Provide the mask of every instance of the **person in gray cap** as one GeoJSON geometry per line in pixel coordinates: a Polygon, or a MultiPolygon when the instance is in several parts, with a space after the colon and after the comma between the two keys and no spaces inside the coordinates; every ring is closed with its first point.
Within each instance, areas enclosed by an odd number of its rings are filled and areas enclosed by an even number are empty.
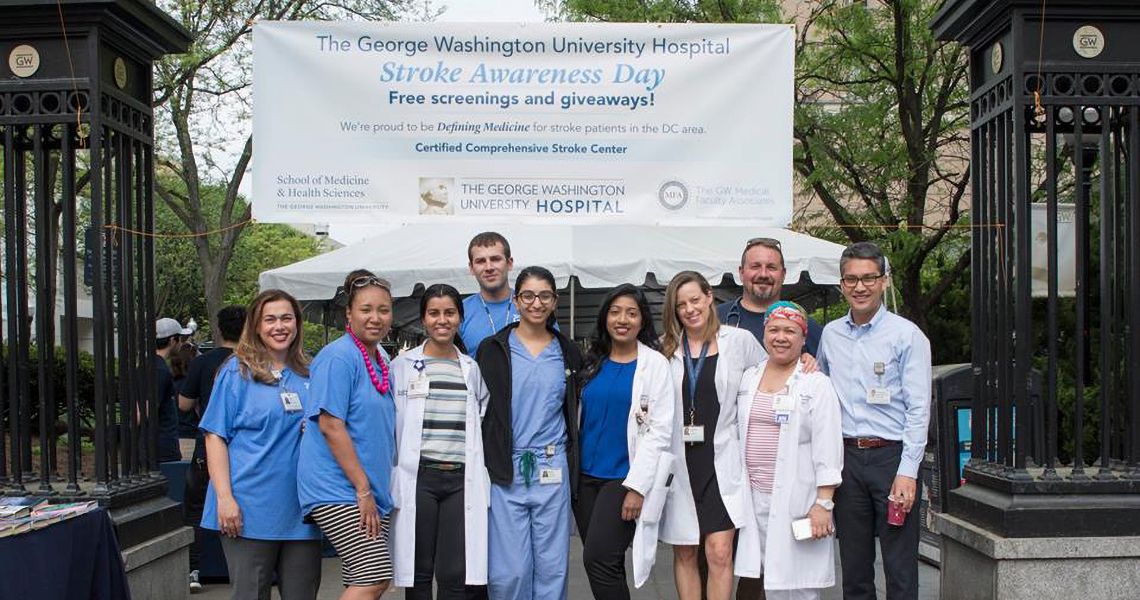
{"type": "Polygon", "coordinates": [[[171,354],[176,351],[181,344],[184,336],[192,335],[192,330],[183,328],[177,320],[170,318],[159,318],[155,324],[156,349],[153,364],[155,372],[155,397],[156,401],[159,433],[158,440],[158,462],[178,461],[182,459],[178,439],[178,409],[173,376],[166,361],[171,354]]]}

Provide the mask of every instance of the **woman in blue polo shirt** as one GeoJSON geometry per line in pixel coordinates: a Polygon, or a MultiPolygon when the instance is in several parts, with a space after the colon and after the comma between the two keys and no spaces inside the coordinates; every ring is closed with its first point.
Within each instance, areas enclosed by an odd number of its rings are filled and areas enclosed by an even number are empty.
{"type": "Polygon", "coordinates": [[[389,371],[389,358],[379,343],[388,332],[392,322],[392,300],[389,283],[366,270],[357,270],[347,275],[343,288],[346,305],[346,334],[320,350],[312,365],[312,401],[305,407],[306,430],[302,438],[297,490],[303,513],[318,525],[342,558],[343,599],[379,598],[392,581],[393,567],[388,544],[389,523],[393,504],[389,486],[396,453],[395,429],[396,417],[389,371]]]}
{"type": "Polygon", "coordinates": [[[208,407],[199,424],[205,435],[207,463],[211,476],[200,526],[221,532],[234,600],[268,598],[275,570],[282,600],[315,599],[320,581],[320,533],[314,526],[303,523],[295,492],[304,407],[309,403],[308,360],[303,351],[298,303],[292,296],[279,290],[268,290],[258,295],[250,306],[242,334],[234,354],[219,370],[208,407]]]}

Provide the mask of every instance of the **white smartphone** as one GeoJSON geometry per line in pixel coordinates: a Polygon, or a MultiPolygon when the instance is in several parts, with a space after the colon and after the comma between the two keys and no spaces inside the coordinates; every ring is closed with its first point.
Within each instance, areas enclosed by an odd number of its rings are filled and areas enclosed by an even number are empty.
{"type": "Polygon", "coordinates": [[[794,539],[800,541],[812,539],[812,533],[811,518],[806,517],[792,522],[792,530],[794,539]]]}

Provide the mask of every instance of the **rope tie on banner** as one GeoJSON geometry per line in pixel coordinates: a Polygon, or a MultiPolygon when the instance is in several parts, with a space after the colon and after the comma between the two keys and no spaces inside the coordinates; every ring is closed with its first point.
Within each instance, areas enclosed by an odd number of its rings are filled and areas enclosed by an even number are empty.
{"type": "Polygon", "coordinates": [[[1039,48],[1037,66],[1037,88],[1033,91],[1034,101],[1034,114],[1037,119],[1041,120],[1045,117],[1046,111],[1041,102],[1041,95],[1043,87],[1042,66],[1043,58],[1046,0],[1042,0],[1039,30],[1039,48]]]}
{"type": "Polygon", "coordinates": [[[200,233],[193,232],[171,233],[150,232],[132,229],[115,224],[108,224],[103,227],[111,231],[116,231],[137,236],[144,237],[166,239],[175,239],[205,237],[211,235],[221,233],[248,225],[256,224],[255,219],[248,219],[223,227],[200,233]]]}

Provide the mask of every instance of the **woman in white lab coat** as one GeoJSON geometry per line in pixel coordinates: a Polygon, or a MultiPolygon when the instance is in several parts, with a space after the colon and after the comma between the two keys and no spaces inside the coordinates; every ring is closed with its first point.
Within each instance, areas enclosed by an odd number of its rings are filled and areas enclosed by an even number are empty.
{"type": "Polygon", "coordinates": [[[428,338],[423,344],[398,356],[393,362],[397,416],[398,462],[393,479],[393,498],[396,506],[393,537],[395,585],[407,588],[406,599],[432,599],[432,576],[437,580],[440,599],[464,599],[466,585],[485,585],[487,581],[487,548],[489,481],[483,458],[481,418],[487,394],[477,363],[455,345],[455,335],[463,318],[463,304],[456,289],[446,284],[428,286],[420,300],[421,319],[428,338]]]}
{"type": "Polygon", "coordinates": [[[626,581],[625,554],[632,540],[634,583],[639,588],[647,579],[656,555],[658,523],[668,489],[673,459],[671,448],[674,406],[673,387],[667,360],[656,350],[657,338],[649,306],[643,292],[629,283],[614,288],[601,302],[594,336],[583,372],[579,434],[580,474],[574,510],[584,547],[583,561],[595,600],[627,600],[630,596],[626,581]]]}
{"type": "Polygon", "coordinates": [[[749,487],[745,475],[737,425],[737,394],[744,370],[761,362],[761,346],[747,330],[720,326],[713,305],[712,289],[700,273],[685,271],[674,277],[667,288],[663,313],[664,333],[661,351],[669,358],[673,377],[675,405],[673,448],[676,456],[675,477],[662,520],[659,539],[674,545],[674,569],[680,600],[701,599],[701,581],[698,568],[698,546],[703,543],[708,561],[707,597],[711,600],[728,600],[733,585],[733,545],[736,529],[755,525],[749,487]]]}
{"type": "Polygon", "coordinates": [[[777,302],[768,309],[764,329],[764,342],[769,359],[746,372],[740,387],[738,428],[754,506],[755,526],[742,529],[736,561],[736,573],[747,578],[763,576],[766,595],[770,600],[817,600],[821,589],[834,585],[833,495],[842,478],[843,451],[839,402],[829,379],[820,372],[805,374],[799,363],[807,330],[807,314],[797,303],[777,302]],[[794,535],[793,522],[808,519],[794,535]]]}

